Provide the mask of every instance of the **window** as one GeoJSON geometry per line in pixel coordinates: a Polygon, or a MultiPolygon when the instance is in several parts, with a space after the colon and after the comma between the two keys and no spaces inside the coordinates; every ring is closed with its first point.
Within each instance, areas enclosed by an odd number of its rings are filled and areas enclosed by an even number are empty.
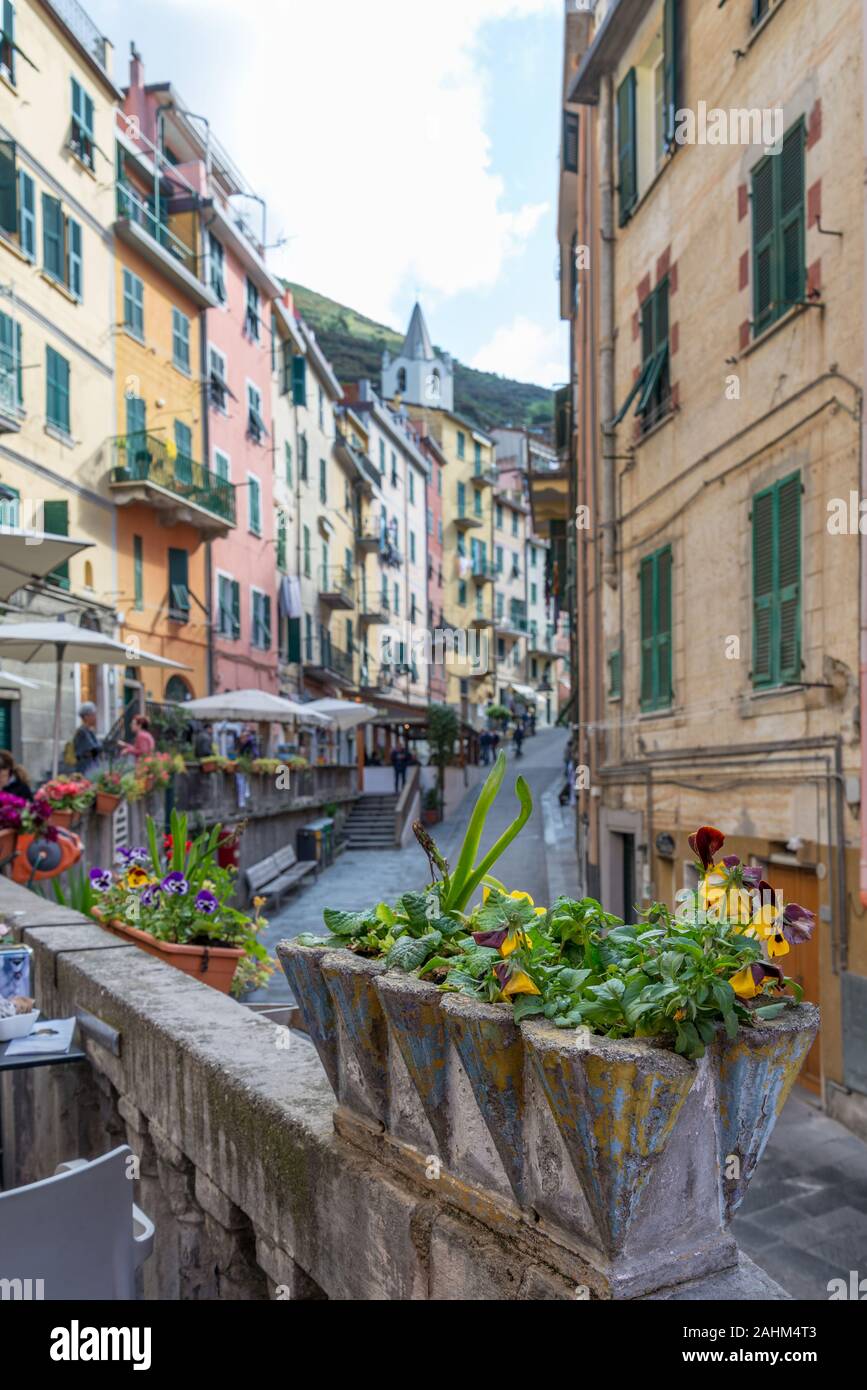
{"type": "Polygon", "coordinates": [[[284,441],[284,459],[285,481],[291,487],[293,483],[292,449],[290,441],[284,441]]]}
{"type": "Polygon", "coordinates": [[[437,465],[436,471],[437,479],[437,494],[442,497],[443,487],[442,479],[443,475],[443,470],[441,465],[437,465]]]}
{"type": "Polygon", "coordinates": [[[536,549],[533,547],[531,547],[530,552],[530,562],[531,568],[536,568],[537,564],[538,555],[536,549]]]}
{"type": "Polygon", "coordinates": [[[215,449],[214,460],[214,471],[217,478],[222,482],[229,482],[231,474],[230,456],[220,449],[215,449]]]}
{"type": "Polygon", "coordinates": [[[2,30],[0,30],[0,72],[11,83],[15,86],[15,61],[16,49],[14,27],[15,10],[12,0],[2,0],[2,8],[0,8],[0,18],[2,18],[2,30]]]}
{"type": "Polygon", "coordinates": [[[94,108],[93,100],[73,76],[71,80],[72,98],[71,96],[72,114],[70,145],[76,156],[92,171],[95,165],[94,108]]]}
{"type": "MultiPolygon", "coordinates": [[[[68,502],[64,500],[46,500],[43,505],[43,529],[47,534],[66,537],[69,533],[68,516],[68,502]]],[[[69,564],[67,560],[47,576],[48,581],[66,590],[70,589],[69,564]]]]}
{"type": "Polygon", "coordinates": [[[502,574],[503,570],[503,565],[504,553],[502,545],[497,545],[494,547],[495,567],[495,572],[498,574],[502,574]]]}
{"type": "Polygon", "coordinates": [[[143,398],[134,396],[125,396],[128,467],[130,458],[137,461],[140,453],[147,457],[146,424],[146,403],[143,398]]]}
{"type": "Polygon", "coordinates": [[[321,385],[318,389],[318,423],[320,430],[324,431],[325,427],[324,409],[325,405],[324,393],[321,385]]]}
{"type": "Polygon", "coordinates": [[[301,481],[308,482],[308,442],[305,432],[299,436],[299,476],[301,481]]]}
{"type": "Polygon", "coordinates": [[[474,441],[474,469],[477,474],[481,471],[482,463],[482,458],[481,445],[478,441],[474,441]]]}
{"type": "Polygon", "coordinates": [[[415,483],[414,474],[410,466],[408,473],[408,498],[410,503],[414,503],[415,499],[415,483]]]}
{"type": "Polygon", "coordinates": [[[292,360],[292,387],[293,401],[296,406],[307,406],[307,396],[306,373],[307,368],[306,359],[303,355],[295,355],[292,360]]]}
{"type": "Polygon", "coordinates": [[[193,482],[193,461],[192,430],[185,422],[175,419],[174,424],[174,439],[176,455],[174,468],[175,478],[177,482],[191,486],[193,482]]]}
{"type": "Polygon", "coordinates": [[[237,641],[241,634],[240,607],[240,584],[229,576],[218,575],[218,634],[237,641]]]}
{"type": "Polygon", "coordinates": [[[497,592],[495,597],[496,605],[496,616],[497,620],[502,620],[504,616],[504,606],[505,602],[503,592],[497,592]]]}
{"type": "Polygon", "coordinates": [[[432,535],[434,528],[433,510],[429,507],[426,510],[426,531],[428,535],[432,535]]]}
{"type": "Polygon", "coordinates": [[[190,319],[175,307],[172,308],[172,360],[175,367],[186,374],[190,374],[190,319]]]}
{"type": "Polygon", "coordinates": [[[48,424],[68,435],[70,434],[70,371],[69,362],[48,345],[46,352],[46,419],[48,424]]]}
{"type": "Polygon", "coordinates": [[[23,408],[22,378],[22,333],[21,326],[5,313],[0,312],[0,410],[17,412],[23,408]]]}
{"type": "Polygon", "coordinates": [[[536,583],[530,583],[530,601],[532,605],[536,605],[538,598],[538,589],[536,583]]]}
{"type": "Polygon", "coordinates": [[[458,583],[458,604],[462,607],[466,605],[467,599],[467,586],[466,581],[460,580],[458,583]]]}
{"type": "Polygon", "coordinates": [[[83,293],[82,238],[82,230],[80,224],[69,217],[64,218],[66,237],[66,285],[71,295],[80,301],[83,293]]]}
{"type": "Polygon", "coordinates": [[[617,97],[617,160],[619,203],[619,220],[621,227],[627,222],[637,202],[638,195],[637,182],[636,80],[636,68],[631,68],[618,88],[617,97]]]}
{"type": "Polygon", "coordinates": [[[505,640],[501,637],[497,639],[497,655],[498,661],[504,661],[506,653],[505,648],[505,640]]]}
{"type": "Polygon", "coordinates": [[[400,616],[400,589],[399,585],[396,581],[393,586],[393,612],[395,616],[400,616]]]}
{"type": "Polygon", "coordinates": [[[502,529],[503,523],[503,508],[501,503],[495,503],[495,525],[497,529],[502,529]]]}
{"type": "Polygon", "coordinates": [[[458,459],[463,460],[465,457],[465,449],[466,441],[465,434],[461,431],[457,431],[457,455],[458,459]]]}
{"type": "Polygon", "coordinates": [[[641,416],[643,429],[647,430],[661,418],[670,408],[669,333],[669,283],[666,277],[644,301],[641,312],[642,367],[623,405],[614,420],[615,424],[621,423],[633,401],[637,399],[636,414],[641,416]]]}
{"type": "Polygon", "coordinates": [[[247,382],[247,397],[248,415],[247,432],[249,437],[257,444],[261,444],[268,433],[262,415],[262,394],[253,383],[247,382]]]}
{"type": "Polygon", "coordinates": [[[35,261],[36,251],[35,186],[32,178],[23,168],[18,175],[19,196],[18,205],[18,223],[19,243],[22,253],[31,261],[35,261]]]}
{"type": "Polygon", "coordinates": [[[392,449],[391,454],[391,483],[392,487],[396,487],[398,484],[398,477],[397,458],[396,454],[392,449]]]}
{"type": "Polygon", "coordinates": [[[414,532],[409,532],[409,542],[410,560],[413,565],[416,561],[416,538],[414,532]]]}
{"type": "Polygon", "coordinates": [[[134,589],[133,606],[136,611],[142,611],[144,607],[143,553],[143,541],[141,535],[133,535],[133,569],[134,589]]]}
{"type": "Polygon", "coordinates": [[[262,650],[269,650],[271,646],[271,603],[270,596],[254,588],[251,592],[252,602],[252,646],[262,650]]]}
{"type": "Polygon", "coordinates": [[[758,688],[798,683],[801,678],[801,478],[796,472],[755,495],[752,506],[753,620],[753,685],[758,688]]]}
{"type": "Polygon", "coordinates": [[[225,283],[225,253],[223,245],[213,233],[208,232],[208,250],[209,280],[210,286],[219,303],[225,303],[227,298],[225,283]]]}
{"type": "Polygon", "coordinates": [[[473,494],[474,516],[478,518],[482,517],[483,513],[482,502],[482,495],[481,491],[477,489],[473,489],[473,494]]]}
{"type": "Polygon", "coordinates": [[[208,351],[209,373],[209,399],[212,406],[224,414],[228,414],[228,402],[229,390],[227,378],[227,360],[225,355],[216,347],[209,345],[208,351]]]}
{"type": "Polygon", "coordinates": [[[246,305],[244,325],[244,331],[252,341],[258,342],[260,335],[260,298],[258,289],[251,279],[247,276],[246,285],[246,305]]]}
{"type": "Polygon", "coordinates": [[[641,561],[640,580],[641,680],[640,700],[642,711],[652,711],[670,707],[673,697],[671,640],[672,618],[672,550],[667,545],[641,561]]]}
{"type": "Polygon", "coordinates": [[[259,479],[254,475],[248,473],[248,528],[251,533],[257,536],[261,536],[261,485],[259,479]]]}
{"type": "Polygon", "coordinates": [[[608,656],[608,670],[609,674],[608,689],[608,696],[610,700],[620,699],[622,694],[621,681],[621,654],[620,650],[615,650],[608,656]]]}
{"type": "Polygon", "coordinates": [[[443,523],[442,518],[439,518],[437,526],[438,534],[438,542],[441,547],[443,543],[443,523]]]}
{"type": "Polygon", "coordinates": [[[800,122],[785,135],[781,154],[766,157],[754,169],[752,179],[753,291],[754,298],[753,332],[757,335],[796,304],[803,301],[805,290],[805,126],[800,122]]]}
{"type": "Polygon", "coordinates": [[[143,293],[144,289],[143,280],[128,269],[123,268],[123,320],[124,328],[140,341],[144,341],[143,302],[143,293]]]}
{"type": "Polygon", "coordinates": [[[172,622],[185,623],[189,620],[190,605],[188,564],[189,560],[188,551],[178,548],[170,548],[168,554],[169,578],[169,617],[172,622]]]}
{"type": "Polygon", "coordinates": [[[305,524],[302,529],[302,550],[303,572],[304,577],[311,578],[311,537],[309,529],[305,524]]]}
{"type": "Polygon", "coordinates": [[[43,267],[46,273],[61,283],[65,283],[64,221],[61,201],[43,192],[42,199],[43,243],[43,267]]]}
{"type": "Polygon", "coordinates": [[[517,511],[511,511],[511,534],[513,537],[517,537],[519,532],[519,517],[517,511]]]}
{"type": "Polygon", "coordinates": [[[327,464],[325,458],[320,458],[319,463],[319,496],[321,504],[327,504],[327,464]]]}
{"type": "Polygon", "coordinates": [[[563,118],[563,165],[565,172],[578,173],[579,129],[579,118],[577,114],[564,111],[563,118]]]}
{"type": "Polygon", "coordinates": [[[384,477],[385,473],[386,457],[386,453],[384,441],[380,438],[379,443],[379,471],[381,476],[384,477]]]}
{"type": "Polygon", "coordinates": [[[466,508],[466,490],[464,482],[458,482],[457,487],[457,501],[458,517],[464,517],[466,508]]]}
{"type": "Polygon", "coordinates": [[[752,24],[756,25],[769,13],[770,5],[770,0],[752,0],[752,24]]]}

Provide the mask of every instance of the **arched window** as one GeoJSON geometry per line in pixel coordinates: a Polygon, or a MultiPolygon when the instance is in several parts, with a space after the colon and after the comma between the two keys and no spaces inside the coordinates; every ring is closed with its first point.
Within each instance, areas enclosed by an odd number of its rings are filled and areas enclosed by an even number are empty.
{"type": "Polygon", "coordinates": [[[401,367],[398,371],[397,376],[397,391],[400,393],[405,393],[406,389],[407,381],[406,369],[401,367]]]}
{"type": "Polygon", "coordinates": [[[91,589],[93,588],[93,568],[92,564],[89,560],[84,562],[84,587],[91,589]]]}
{"type": "Polygon", "coordinates": [[[181,676],[173,675],[167,682],[165,690],[165,700],[174,702],[183,703],[192,698],[193,693],[188,683],[181,676]]]}

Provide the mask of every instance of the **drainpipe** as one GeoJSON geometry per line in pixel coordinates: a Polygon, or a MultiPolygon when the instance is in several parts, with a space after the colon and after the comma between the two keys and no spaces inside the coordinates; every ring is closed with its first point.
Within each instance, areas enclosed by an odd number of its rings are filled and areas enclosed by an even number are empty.
{"type": "Polygon", "coordinates": [[[615,305],[614,300],[614,245],[613,112],[613,82],[611,76],[604,76],[601,82],[599,106],[600,208],[601,231],[600,242],[600,397],[602,428],[603,490],[601,527],[603,535],[603,578],[612,589],[617,585],[615,550],[616,503],[615,484],[615,428],[612,424],[616,411],[614,388],[615,305]]]}

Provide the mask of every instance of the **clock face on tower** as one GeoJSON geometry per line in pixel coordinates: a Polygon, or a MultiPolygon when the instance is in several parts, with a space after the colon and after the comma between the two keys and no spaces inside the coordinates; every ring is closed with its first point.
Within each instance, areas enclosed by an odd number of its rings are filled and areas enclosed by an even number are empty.
{"type": "Polygon", "coordinates": [[[431,400],[439,400],[441,393],[441,385],[438,373],[433,372],[426,377],[425,388],[427,398],[431,400]]]}

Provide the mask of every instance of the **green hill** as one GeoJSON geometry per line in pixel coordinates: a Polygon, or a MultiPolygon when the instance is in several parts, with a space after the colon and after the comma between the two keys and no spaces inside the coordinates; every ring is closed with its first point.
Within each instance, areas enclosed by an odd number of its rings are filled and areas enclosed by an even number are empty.
{"type": "MultiPolygon", "coordinates": [[[[305,287],[289,282],[297,308],[315,331],[319,342],[341,381],[352,382],[367,377],[379,390],[382,352],[386,348],[393,353],[399,352],[404,335],[305,287]]],[[[553,393],[545,388],[470,368],[455,360],[455,410],[483,429],[509,424],[548,431],[552,427],[553,393]]]]}

